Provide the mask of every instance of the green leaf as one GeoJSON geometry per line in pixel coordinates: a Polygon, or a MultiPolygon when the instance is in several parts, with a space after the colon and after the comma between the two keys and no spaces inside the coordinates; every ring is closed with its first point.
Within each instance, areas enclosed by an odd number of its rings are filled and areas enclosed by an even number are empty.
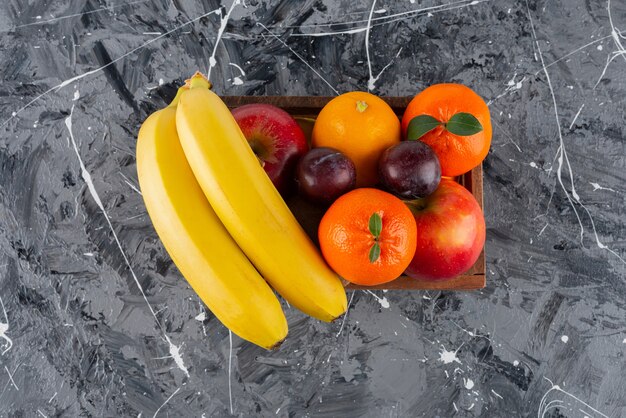
{"type": "Polygon", "coordinates": [[[371,248],[369,252],[369,259],[370,263],[373,263],[377,261],[380,256],[380,254],[381,250],[378,242],[375,242],[371,248]]]}
{"type": "Polygon", "coordinates": [[[382,230],[382,220],[379,214],[375,212],[371,215],[371,216],[369,220],[369,225],[368,225],[370,233],[375,237],[373,238],[377,238],[379,237],[382,230]]]}
{"type": "Polygon", "coordinates": [[[456,135],[463,136],[470,136],[482,131],[483,127],[476,117],[468,113],[458,113],[453,115],[445,125],[446,130],[456,135]]]}
{"type": "Polygon", "coordinates": [[[413,118],[410,120],[407,130],[407,140],[417,140],[427,133],[434,129],[443,123],[438,120],[430,115],[420,115],[413,118]]]}

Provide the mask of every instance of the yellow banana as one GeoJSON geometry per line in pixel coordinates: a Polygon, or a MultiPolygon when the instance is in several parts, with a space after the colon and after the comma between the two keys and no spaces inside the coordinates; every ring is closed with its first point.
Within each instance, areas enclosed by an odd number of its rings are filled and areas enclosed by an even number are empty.
{"type": "Polygon", "coordinates": [[[216,94],[209,90],[210,84],[201,74],[197,74],[190,80],[190,89],[181,93],[176,116],[176,124],[182,147],[195,176],[211,205],[228,231],[263,276],[288,302],[309,315],[325,321],[331,321],[345,312],[347,307],[346,294],[339,277],[326,265],[319,252],[298,223],[262,168],[226,105],[216,94]]]}
{"type": "Polygon", "coordinates": [[[189,166],[179,141],[175,124],[176,108],[172,105],[151,115],[143,124],[139,132],[137,146],[137,165],[139,182],[147,209],[154,226],[165,247],[176,265],[196,293],[222,323],[240,337],[267,349],[275,347],[286,337],[288,329],[287,322],[277,298],[270,287],[259,274],[226,230],[206,199],[189,166]]]}

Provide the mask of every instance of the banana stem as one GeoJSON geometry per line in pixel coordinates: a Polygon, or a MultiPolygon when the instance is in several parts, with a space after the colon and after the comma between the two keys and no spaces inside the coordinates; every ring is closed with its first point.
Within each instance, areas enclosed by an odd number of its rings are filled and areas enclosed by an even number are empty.
{"type": "Polygon", "coordinates": [[[199,87],[210,89],[212,88],[212,84],[208,80],[201,72],[197,71],[190,79],[185,80],[185,84],[179,88],[175,97],[169,105],[170,107],[176,107],[178,103],[183,92],[190,89],[195,88],[201,88],[199,87]]]}
{"type": "Polygon", "coordinates": [[[186,84],[190,89],[197,88],[202,88],[211,89],[212,85],[208,79],[201,73],[198,71],[188,80],[186,80],[186,84]]]}

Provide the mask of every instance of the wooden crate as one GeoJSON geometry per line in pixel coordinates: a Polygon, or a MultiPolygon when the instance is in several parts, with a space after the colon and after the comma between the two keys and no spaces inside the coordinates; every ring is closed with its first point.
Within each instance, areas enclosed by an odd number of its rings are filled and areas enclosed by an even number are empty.
{"type": "MultiPolygon", "coordinates": [[[[262,103],[275,105],[290,113],[300,124],[308,138],[316,117],[322,107],[334,97],[301,96],[222,96],[223,101],[231,108],[254,103],[262,103]]],[[[360,286],[345,282],[346,289],[392,289],[421,290],[471,290],[485,287],[485,259],[484,248],[476,262],[465,274],[448,280],[438,281],[431,281],[414,279],[404,275],[393,281],[375,286],[360,286]]],[[[310,204],[299,197],[295,196],[286,201],[296,217],[313,241],[317,244],[317,227],[325,209],[310,204]]],[[[455,179],[471,192],[483,209],[483,180],[482,167],[480,166],[455,179]]],[[[382,97],[400,118],[412,97],[382,97]]]]}

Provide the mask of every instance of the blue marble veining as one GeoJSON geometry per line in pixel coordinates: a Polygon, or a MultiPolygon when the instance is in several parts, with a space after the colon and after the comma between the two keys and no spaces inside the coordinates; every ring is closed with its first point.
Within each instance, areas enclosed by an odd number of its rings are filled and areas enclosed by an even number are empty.
{"type": "Polygon", "coordinates": [[[102,0],[5,0],[0,7],[0,379],[0,416],[134,416],[497,417],[626,417],[626,171],[625,166],[626,4],[623,0],[467,1],[362,1],[142,0],[129,2],[102,0]],[[329,326],[285,306],[290,336],[277,352],[267,352],[232,336],[204,307],[176,269],[154,232],[138,189],[135,162],[135,137],[143,119],[170,99],[179,84],[197,70],[210,73],[216,93],[232,95],[331,95],[352,90],[370,90],[377,95],[412,96],[434,82],[459,82],[470,86],[489,102],[494,127],[493,147],[484,163],[487,288],[472,292],[350,292],[348,316],[329,326]]]}

